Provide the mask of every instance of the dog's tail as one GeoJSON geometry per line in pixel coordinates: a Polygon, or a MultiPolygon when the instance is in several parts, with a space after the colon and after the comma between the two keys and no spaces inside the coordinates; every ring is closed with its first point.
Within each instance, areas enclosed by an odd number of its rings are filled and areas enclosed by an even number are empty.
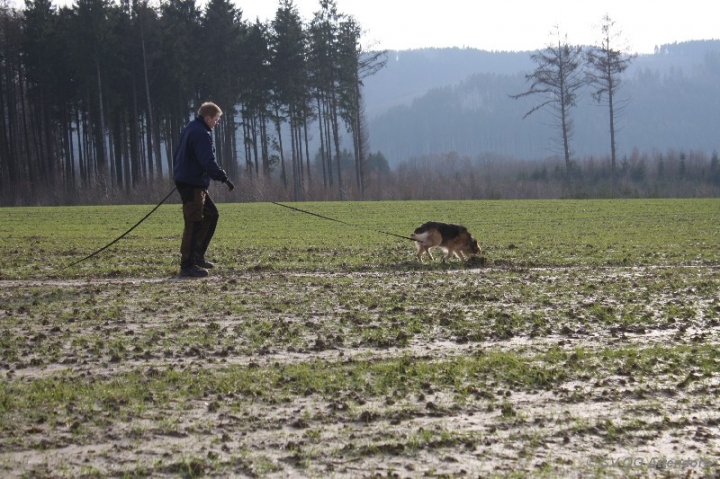
{"type": "Polygon", "coordinates": [[[417,230],[416,232],[411,234],[410,237],[413,240],[418,244],[430,245],[430,243],[429,239],[431,235],[431,232],[427,231],[418,233],[417,230]]]}
{"type": "MultiPolygon", "coordinates": [[[[440,223],[434,222],[426,222],[420,226],[415,229],[414,233],[415,235],[419,234],[424,233],[432,229],[437,229],[440,225],[440,223]]],[[[412,234],[411,237],[413,236],[412,234]]]]}

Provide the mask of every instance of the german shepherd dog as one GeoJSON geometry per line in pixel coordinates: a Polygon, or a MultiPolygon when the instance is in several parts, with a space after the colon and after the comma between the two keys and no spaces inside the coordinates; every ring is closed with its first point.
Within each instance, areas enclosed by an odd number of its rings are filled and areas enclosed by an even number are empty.
{"type": "Polygon", "coordinates": [[[464,261],[466,256],[480,253],[480,247],[476,241],[464,226],[437,222],[427,222],[415,229],[414,233],[410,236],[415,242],[417,249],[417,258],[422,263],[422,255],[427,252],[432,261],[434,258],[429,250],[434,247],[441,247],[446,253],[442,261],[444,262],[454,255],[464,261]]]}

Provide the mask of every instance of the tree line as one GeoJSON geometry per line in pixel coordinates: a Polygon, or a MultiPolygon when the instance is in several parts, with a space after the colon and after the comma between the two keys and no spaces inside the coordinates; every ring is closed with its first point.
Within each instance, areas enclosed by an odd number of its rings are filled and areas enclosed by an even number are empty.
{"type": "Polygon", "coordinates": [[[267,178],[274,173],[294,199],[300,199],[313,180],[311,163],[319,163],[323,188],[336,191],[340,198],[350,186],[362,192],[367,167],[367,134],[363,113],[362,80],[384,66],[384,52],[365,52],[360,42],[361,28],[354,18],[339,11],[335,0],[321,0],[311,21],[303,22],[292,0],[280,0],[274,19],[249,22],[229,0],[210,0],[202,10],[195,0],[165,0],[155,7],[146,0],[78,0],[70,7],[57,8],[48,0],[27,0],[22,11],[0,5],[0,198],[3,204],[22,204],[32,190],[51,189],[65,202],[84,188],[108,195],[114,193],[134,194],[171,177],[173,150],[180,131],[202,101],[215,101],[226,113],[214,133],[218,161],[232,177],[267,178]],[[351,140],[354,175],[344,176],[341,168],[341,139],[346,132],[351,140]],[[308,138],[320,138],[319,158],[311,159],[308,138]]]}
{"type": "Polygon", "coordinates": [[[575,199],[596,198],[645,198],[712,197],[720,196],[720,159],[716,151],[709,156],[704,151],[670,149],[663,151],[642,152],[635,148],[630,154],[619,157],[617,166],[613,167],[611,156],[576,158],[568,172],[563,156],[559,155],[539,160],[524,160],[491,153],[484,153],[473,156],[451,153],[416,156],[400,163],[396,168],[373,183],[370,193],[377,199],[394,200],[545,199],[571,198],[575,199]]]}

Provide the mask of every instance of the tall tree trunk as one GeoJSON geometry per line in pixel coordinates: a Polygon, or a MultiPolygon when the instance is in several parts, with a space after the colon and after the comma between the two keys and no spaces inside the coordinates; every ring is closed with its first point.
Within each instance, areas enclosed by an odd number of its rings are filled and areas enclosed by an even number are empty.
{"type": "Polygon", "coordinates": [[[335,149],[339,196],[341,200],[345,199],[344,197],[341,162],[341,154],[339,132],[339,126],[335,94],[331,94],[331,112],[330,118],[333,138],[335,149]]]}
{"type": "Polygon", "coordinates": [[[117,185],[121,190],[125,185],[126,178],[124,175],[124,164],[125,160],[124,155],[125,126],[126,122],[124,113],[118,111],[114,116],[114,126],[110,129],[113,133],[110,137],[110,154],[112,169],[114,172],[114,181],[113,186],[117,185]]]}
{"type": "Polygon", "coordinates": [[[333,157],[332,151],[331,116],[329,109],[329,101],[326,100],[323,106],[324,112],[323,116],[324,122],[326,145],[326,153],[329,187],[334,187],[334,178],[332,161],[333,157]]]}
{"type": "Polygon", "coordinates": [[[612,74],[609,77],[608,101],[609,107],[610,137],[611,149],[611,193],[614,197],[616,188],[616,146],[614,120],[614,94],[613,96],[614,87],[612,79],[612,74]]]}
{"type": "Polygon", "coordinates": [[[129,194],[131,190],[131,168],[130,153],[131,149],[130,145],[133,127],[133,119],[126,109],[121,115],[123,118],[123,122],[119,128],[120,138],[116,139],[121,144],[117,149],[120,156],[119,162],[122,162],[122,167],[117,168],[122,176],[122,185],[127,193],[129,194]]]}
{"type": "Polygon", "coordinates": [[[362,197],[364,197],[364,180],[363,176],[364,168],[364,161],[365,155],[364,148],[365,136],[362,121],[361,98],[361,94],[359,82],[357,82],[354,87],[355,88],[354,97],[354,114],[353,116],[355,125],[354,129],[354,136],[356,167],[356,183],[362,197]]]}
{"type": "Polygon", "coordinates": [[[323,182],[323,188],[326,189],[328,188],[328,182],[326,170],[326,160],[325,158],[326,154],[324,128],[324,117],[322,105],[320,98],[320,95],[318,95],[317,100],[318,122],[319,131],[320,135],[320,158],[322,166],[323,182]]]}
{"type": "Polygon", "coordinates": [[[72,123],[71,114],[67,105],[63,105],[63,110],[61,116],[61,121],[64,150],[64,186],[66,191],[72,191],[75,186],[74,150],[72,139],[72,123]]]}
{"type": "MultiPolygon", "coordinates": [[[[101,177],[105,176],[107,165],[107,157],[105,141],[106,129],[105,121],[104,102],[102,88],[102,82],[99,61],[96,65],[98,96],[99,124],[99,130],[96,134],[97,168],[101,177]]],[[[106,177],[102,180],[107,181],[106,177]]]]}
{"type": "Polygon", "coordinates": [[[298,147],[298,132],[297,123],[293,109],[291,109],[289,116],[290,120],[291,154],[293,177],[293,191],[294,201],[299,201],[300,197],[301,172],[298,147]]]}
{"type": "Polygon", "coordinates": [[[14,122],[14,104],[12,90],[11,91],[12,82],[7,78],[9,69],[0,69],[0,111],[6,111],[8,115],[0,114],[0,127],[2,127],[2,138],[0,142],[0,152],[3,156],[0,159],[0,165],[5,164],[5,168],[0,168],[0,179],[3,179],[3,170],[6,170],[7,180],[7,184],[11,185],[16,183],[20,178],[20,169],[17,163],[16,145],[15,141],[16,137],[14,122]]]}
{"type": "Polygon", "coordinates": [[[287,188],[288,186],[287,176],[285,166],[283,147],[281,128],[281,124],[279,111],[276,109],[275,121],[276,129],[278,137],[278,142],[279,152],[281,167],[281,177],[283,181],[284,187],[287,188]]]}
{"type": "Polygon", "coordinates": [[[308,188],[312,188],[312,176],[310,160],[309,141],[308,131],[307,114],[303,118],[303,123],[304,141],[306,162],[307,172],[307,176],[308,188]]]}
{"type": "Polygon", "coordinates": [[[291,152],[293,172],[293,193],[294,201],[299,201],[300,197],[299,193],[301,180],[300,177],[300,173],[298,165],[297,148],[297,130],[293,127],[291,130],[291,152]]]}
{"type": "Polygon", "coordinates": [[[256,173],[254,165],[257,165],[257,157],[258,153],[256,139],[257,141],[257,127],[256,118],[254,115],[250,116],[243,106],[241,113],[244,119],[241,124],[241,126],[243,133],[243,148],[245,159],[245,169],[247,174],[252,178],[256,173]]]}
{"type": "Polygon", "coordinates": [[[25,151],[24,154],[28,168],[29,176],[29,180],[34,182],[43,181],[43,175],[41,166],[32,148],[31,131],[31,127],[30,122],[32,117],[27,110],[27,101],[25,88],[26,84],[18,70],[19,99],[20,111],[21,115],[19,119],[25,151]]]}
{"type": "MultiPolygon", "coordinates": [[[[159,137],[159,129],[155,124],[154,119],[154,115],[150,90],[147,62],[146,46],[144,36],[144,26],[141,18],[140,22],[141,38],[141,47],[143,59],[142,63],[143,67],[145,93],[147,105],[147,146],[148,162],[152,163],[154,158],[159,177],[162,177],[162,162],[159,137]]],[[[151,176],[153,170],[150,170],[151,176]]]]}
{"type": "Polygon", "coordinates": [[[132,183],[133,188],[138,185],[140,177],[140,160],[141,156],[142,132],[141,128],[142,120],[142,116],[139,111],[138,100],[137,85],[134,77],[132,83],[132,95],[133,101],[131,118],[129,122],[129,126],[130,130],[129,135],[129,147],[130,167],[129,176],[127,176],[128,183],[132,183]]]}
{"type": "Polygon", "coordinates": [[[79,108],[75,107],[74,112],[75,110],[76,131],[78,154],[78,161],[80,173],[80,184],[84,187],[88,185],[89,172],[86,163],[86,157],[83,153],[84,144],[81,132],[81,130],[84,132],[81,122],[81,118],[79,108]]]}
{"type": "Polygon", "coordinates": [[[265,112],[261,110],[259,123],[260,125],[260,135],[262,158],[263,169],[263,173],[266,178],[269,177],[271,168],[270,159],[268,131],[267,125],[268,121],[265,112]]]}
{"type": "Polygon", "coordinates": [[[564,158],[568,175],[570,174],[571,167],[570,156],[569,140],[568,127],[568,121],[566,109],[564,103],[561,107],[561,114],[562,136],[563,144],[564,158]]]}

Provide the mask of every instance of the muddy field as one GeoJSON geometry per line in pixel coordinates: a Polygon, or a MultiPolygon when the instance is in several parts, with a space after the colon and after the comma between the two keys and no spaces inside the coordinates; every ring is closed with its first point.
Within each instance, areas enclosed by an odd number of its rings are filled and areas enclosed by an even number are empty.
{"type": "Polygon", "coordinates": [[[220,267],[206,280],[183,280],[174,276],[0,281],[0,476],[7,477],[506,477],[716,477],[720,474],[720,402],[720,268],[713,264],[532,267],[498,263],[413,266],[409,263],[396,271],[361,269],[336,272],[223,271],[220,267]]]}

